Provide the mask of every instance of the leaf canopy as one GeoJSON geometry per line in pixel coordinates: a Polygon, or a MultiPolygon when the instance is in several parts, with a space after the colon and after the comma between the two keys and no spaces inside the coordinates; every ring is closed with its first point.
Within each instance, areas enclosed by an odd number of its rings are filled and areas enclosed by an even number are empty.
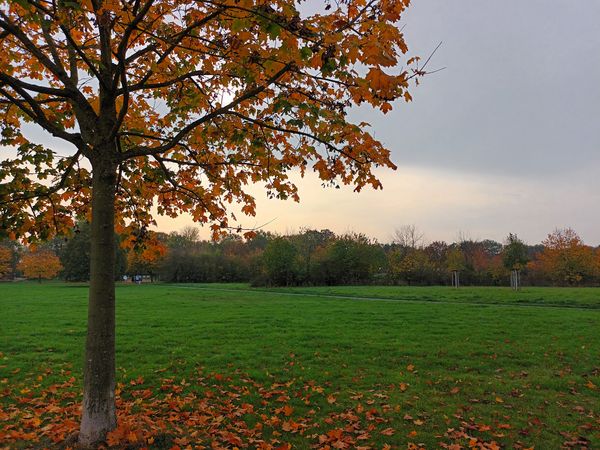
{"type": "Polygon", "coordinates": [[[46,238],[71,226],[77,217],[90,217],[91,178],[94,169],[108,164],[117,168],[117,228],[145,227],[153,223],[153,213],[175,216],[185,211],[200,223],[210,223],[214,234],[219,235],[235,219],[230,204],[239,204],[243,214],[254,215],[256,203],[244,186],[263,182],[269,196],[298,200],[297,188],[288,175],[313,169],[325,183],[382,188],[373,170],[378,167],[394,168],[389,151],[365,130],[366,124],[353,124],[348,117],[349,108],[365,103],[386,113],[395,99],[410,100],[409,81],[423,73],[408,55],[403,35],[397,25],[410,0],[349,0],[312,5],[301,1],[225,0],[204,1],[148,0],[89,0],[78,2],[59,0],[0,1],[0,144],[9,157],[0,162],[0,229],[9,230],[12,236],[46,238]],[[30,122],[68,143],[59,150],[33,140],[30,122]],[[406,69],[396,69],[402,63],[408,64],[406,69]]]}

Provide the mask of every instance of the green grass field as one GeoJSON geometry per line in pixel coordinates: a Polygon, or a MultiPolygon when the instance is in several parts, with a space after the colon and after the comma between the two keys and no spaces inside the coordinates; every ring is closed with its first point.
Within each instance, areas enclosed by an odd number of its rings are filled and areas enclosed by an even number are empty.
{"type": "MultiPolygon", "coordinates": [[[[129,285],[117,287],[117,358],[121,425],[113,443],[134,448],[211,448],[277,448],[285,443],[297,448],[385,448],[474,446],[551,449],[565,447],[600,448],[600,289],[526,288],[516,293],[506,288],[360,287],[257,289],[236,285],[129,285]]],[[[66,284],[0,284],[0,448],[54,446],[77,426],[85,329],[87,286],[66,284]]]]}

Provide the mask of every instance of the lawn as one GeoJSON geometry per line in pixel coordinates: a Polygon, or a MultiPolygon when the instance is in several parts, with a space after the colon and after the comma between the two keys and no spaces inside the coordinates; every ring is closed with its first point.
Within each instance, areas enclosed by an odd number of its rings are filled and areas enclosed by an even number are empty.
{"type": "MultiPolygon", "coordinates": [[[[118,400],[121,426],[109,437],[112,444],[134,448],[235,448],[340,448],[432,448],[462,446],[525,448],[600,447],[600,289],[526,288],[517,293],[503,288],[334,287],[328,288],[253,289],[243,285],[127,285],[118,287],[117,331],[118,400]]],[[[0,441],[13,448],[55,446],[77,428],[85,329],[87,287],[82,285],[22,283],[0,285],[0,441]]]]}

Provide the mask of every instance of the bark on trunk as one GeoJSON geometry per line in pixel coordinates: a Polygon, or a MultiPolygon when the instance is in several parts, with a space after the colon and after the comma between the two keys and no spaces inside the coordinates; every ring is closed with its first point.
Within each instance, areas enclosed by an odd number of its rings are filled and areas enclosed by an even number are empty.
{"type": "Polygon", "coordinates": [[[114,279],[115,263],[115,249],[114,226],[116,169],[113,163],[93,164],[91,240],[91,257],[87,339],[84,369],[84,384],[82,417],[78,444],[85,447],[92,447],[105,438],[107,433],[116,427],[115,389],[115,283],[114,279]]]}

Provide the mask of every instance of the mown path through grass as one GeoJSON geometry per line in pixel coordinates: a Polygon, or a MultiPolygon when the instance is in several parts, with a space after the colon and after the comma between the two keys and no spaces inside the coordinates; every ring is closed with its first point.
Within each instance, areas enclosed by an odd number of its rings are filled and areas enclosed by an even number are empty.
{"type": "MultiPolygon", "coordinates": [[[[219,445],[225,448],[291,445],[295,448],[337,446],[341,448],[405,448],[409,443],[430,448],[457,444],[517,447],[556,448],[600,445],[599,397],[600,373],[600,311],[594,308],[595,290],[545,290],[521,293],[527,298],[542,298],[554,305],[569,300],[585,308],[523,308],[505,303],[515,300],[511,292],[480,289],[399,288],[395,291],[371,287],[307,288],[305,292],[292,289],[263,292],[240,285],[193,289],[164,285],[128,285],[117,288],[117,358],[122,426],[114,444],[158,448],[219,445]],[[392,297],[390,301],[356,301],[324,295],[347,296],[348,288],[363,297],[392,297]],[[476,301],[484,296],[503,305],[476,301]],[[393,295],[413,301],[393,300],[393,295]]],[[[86,285],[0,284],[0,406],[0,422],[5,424],[0,440],[25,448],[33,434],[46,443],[76,428],[83,343],[85,334],[86,285]]]]}
{"type": "Polygon", "coordinates": [[[330,287],[311,287],[273,288],[269,289],[261,288],[249,288],[243,284],[221,285],[201,284],[185,285],[171,284],[171,286],[183,289],[202,289],[210,291],[260,293],[271,295],[281,295],[326,298],[344,300],[422,303],[435,303],[442,304],[465,303],[475,306],[503,306],[581,309],[600,309],[600,291],[597,295],[580,297],[580,293],[585,289],[575,290],[570,290],[564,295],[549,298],[539,297],[540,293],[547,293],[552,292],[552,288],[527,288],[515,291],[499,288],[475,288],[469,287],[450,291],[446,288],[434,287],[394,287],[352,286],[330,287]],[[479,295],[462,295],[449,297],[447,293],[466,292],[470,294],[479,293],[479,295]],[[440,292],[440,297],[432,297],[429,291],[440,292]],[[417,290],[425,291],[423,296],[413,294],[417,290]],[[373,296],[360,295],[373,292],[373,296]],[[412,295],[405,295],[412,288],[412,295]],[[440,289],[445,291],[442,295],[440,289]]]}

